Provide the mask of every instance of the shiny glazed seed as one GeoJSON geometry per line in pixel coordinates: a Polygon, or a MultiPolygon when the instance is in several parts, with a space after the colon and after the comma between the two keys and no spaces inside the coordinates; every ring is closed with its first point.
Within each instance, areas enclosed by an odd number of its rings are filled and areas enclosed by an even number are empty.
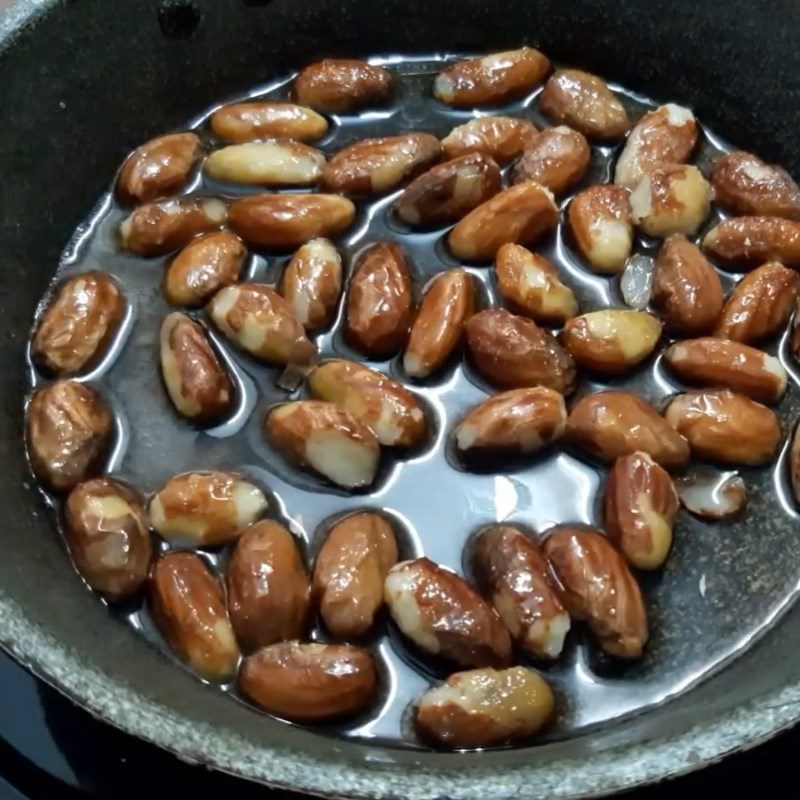
{"type": "Polygon", "coordinates": [[[800,277],[797,272],[777,262],[768,262],[749,273],[734,287],[724,304],[716,322],[713,332],[714,336],[749,344],[753,344],[776,335],[788,322],[800,293],[800,277]]]}
{"type": "Polygon", "coordinates": [[[637,452],[618,458],[609,473],[604,492],[604,525],[609,538],[614,541],[632,565],[643,570],[660,568],[667,558],[673,539],[672,527],[679,508],[678,494],[669,474],[646,453],[637,452]]]}
{"type": "Polygon", "coordinates": [[[715,201],[733,214],[774,216],[797,220],[800,216],[800,188],[783,168],[765,163],[755,155],[741,151],[734,151],[716,161],[711,172],[711,181],[714,188],[715,201]]]}
{"type": "Polygon", "coordinates": [[[520,156],[538,131],[535,125],[527,119],[499,116],[486,116],[476,118],[454,128],[442,141],[445,159],[452,159],[472,153],[481,153],[493,159],[500,164],[505,164],[520,156]]]}
{"type": "Polygon", "coordinates": [[[405,223],[416,228],[422,228],[445,224],[459,220],[473,209],[495,195],[501,189],[501,178],[499,168],[492,158],[481,153],[471,153],[435,166],[415,179],[405,190],[394,206],[394,212],[405,223]]]}
{"type": "Polygon", "coordinates": [[[200,557],[190,552],[171,552],[158,559],[151,574],[149,598],[153,618],[160,632],[173,651],[204,678],[213,681],[225,681],[234,674],[239,658],[239,652],[226,609],[222,588],[200,557]]]}
{"type": "Polygon", "coordinates": [[[389,192],[416,175],[438,160],[441,154],[441,145],[434,136],[424,133],[409,133],[395,136],[361,140],[344,148],[332,157],[324,168],[321,181],[323,188],[328,191],[354,197],[362,197],[389,192]]]}
{"type": "Polygon", "coordinates": [[[37,477],[52,491],[65,491],[99,473],[111,443],[113,432],[112,416],[101,396],[89,386],[73,381],[61,380],[34,393],[27,409],[27,446],[31,465],[37,477]]]}
{"type": "Polygon", "coordinates": [[[187,244],[170,263],[164,276],[164,295],[170,305],[196,308],[209,300],[224,286],[229,286],[238,281],[247,255],[247,250],[242,241],[236,234],[229,231],[217,231],[197,237],[187,244]]]}
{"type": "Polygon", "coordinates": [[[580,181],[588,168],[591,156],[591,149],[585,137],[580,133],[564,125],[543,130],[531,139],[522,155],[513,168],[513,179],[515,183],[528,180],[536,181],[557,195],[562,194],[575,184],[580,181]]]}
{"type": "Polygon", "coordinates": [[[531,320],[511,314],[503,309],[487,309],[472,316],[465,325],[466,341],[472,362],[482,377],[495,386],[502,388],[518,388],[532,386],[542,386],[553,389],[563,394],[569,394],[574,388],[576,376],[575,362],[552,335],[542,330],[531,320]]]}
{"type": "Polygon", "coordinates": [[[661,322],[648,312],[619,309],[604,309],[575,317],[568,321],[561,335],[561,342],[579,367],[606,374],[620,374],[635,367],[652,353],[661,336],[661,322]]]}
{"type": "Polygon", "coordinates": [[[349,344],[364,354],[377,359],[388,358],[399,350],[406,342],[412,315],[412,287],[410,271],[402,247],[392,242],[381,242],[371,246],[362,254],[350,279],[346,298],[344,335],[349,344]]]}
{"type": "Polygon", "coordinates": [[[711,187],[697,167],[690,165],[667,165],[655,167],[642,177],[630,193],[631,220],[647,235],[655,237],[665,237],[675,233],[694,234],[709,214],[711,195],[711,187]]]}
{"type": "Polygon", "coordinates": [[[563,434],[567,417],[563,396],[556,391],[542,386],[514,389],[491,397],[471,409],[458,425],[455,431],[455,439],[458,449],[464,452],[490,450],[516,451],[524,453],[536,451],[557,440],[563,434]]]}
{"type": "Polygon", "coordinates": [[[600,185],[590,187],[578,193],[569,204],[567,219],[575,244],[594,272],[602,274],[617,274],[623,271],[631,251],[633,236],[628,190],[622,187],[610,185],[600,185]]]}
{"type": "Polygon", "coordinates": [[[646,113],[632,129],[616,164],[614,182],[619,185],[632,189],[642,178],[656,168],[670,164],[683,164],[688,160],[697,142],[699,134],[699,127],[693,114],[689,109],[670,103],[646,113]]]}
{"type": "Polygon", "coordinates": [[[279,406],[267,414],[265,427],[267,439],[271,446],[281,452],[290,463],[317,472],[339,486],[350,489],[366,486],[374,481],[380,455],[379,442],[372,430],[349,413],[333,403],[318,401],[295,401],[279,406]]]}
{"type": "Polygon", "coordinates": [[[415,722],[418,733],[423,739],[440,746],[454,749],[497,745],[534,734],[548,722],[552,715],[555,703],[551,689],[537,673],[522,666],[499,671],[488,668],[453,674],[443,685],[428,690],[419,701],[415,722]]]}
{"type": "Polygon", "coordinates": [[[219,419],[231,410],[234,396],[233,384],[227,370],[221,362],[201,325],[180,312],[173,312],[166,317],[162,325],[160,335],[160,357],[162,378],[173,406],[183,417],[200,422],[206,422],[219,419]]]}
{"type": "Polygon", "coordinates": [[[151,203],[139,207],[121,223],[119,229],[122,248],[136,255],[147,257],[163,255],[184,246],[197,235],[219,229],[226,221],[228,210],[224,202],[219,199],[188,197],[151,203]]]}
{"type": "Polygon", "coordinates": [[[122,600],[136,593],[148,577],[153,550],[145,509],[145,500],[140,493],[109,476],[80,483],[71,491],[65,505],[65,532],[71,555],[78,571],[92,589],[101,593],[110,600],[122,600]]]}
{"type": "Polygon", "coordinates": [[[426,432],[427,425],[424,412],[416,396],[401,385],[382,373],[352,361],[332,359],[314,368],[308,377],[308,386],[315,398],[334,403],[371,429],[382,446],[409,447],[419,444],[426,432]]]}
{"type": "Polygon", "coordinates": [[[412,325],[403,359],[403,366],[407,374],[416,378],[426,377],[441,367],[461,342],[466,321],[473,315],[475,303],[475,292],[473,280],[465,270],[457,268],[440,274],[431,283],[425,293],[412,325]]]}
{"type": "Polygon", "coordinates": [[[510,661],[511,644],[508,632],[493,608],[463,579],[426,558],[419,558],[412,561],[400,562],[389,571],[384,586],[384,598],[394,621],[402,633],[421,649],[431,654],[441,656],[463,666],[504,666],[510,661]]]}
{"type": "Polygon", "coordinates": [[[539,324],[558,326],[562,325],[578,313],[578,303],[572,290],[561,281],[555,266],[545,257],[514,244],[506,244],[498,250],[495,265],[498,287],[503,299],[514,313],[530,317],[539,324]]]}
{"type": "Polygon", "coordinates": [[[701,469],[677,480],[677,488],[681,504],[687,511],[701,519],[717,521],[736,517],[745,510],[748,500],[748,491],[744,480],[735,472],[719,472],[707,469],[701,469]]]}
{"type": "Polygon", "coordinates": [[[703,249],[716,260],[728,267],[748,269],[764,263],[774,261],[795,269],[800,269],[800,222],[777,217],[761,216],[743,216],[723,220],[708,232],[703,239],[703,249]]]}
{"type": "Polygon", "coordinates": [[[666,239],[660,249],[654,268],[651,302],[670,333],[681,335],[698,335],[708,333],[712,330],[722,308],[724,299],[722,284],[718,274],[696,245],[680,234],[674,234],[666,239]]]}
{"type": "Polygon", "coordinates": [[[324,135],[328,129],[328,122],[324,117],[309,108],[286,102],[243,102],[224,106],[212,115],[210,123],[213,133],[222,140],[234,143],[241,143],[271,138],[287,138],[299,141],[311,141],[324,135]]]}
{"type": "Polygon", "coordinates": [[[780,421],[772,410],[742,395],[737,394],[727,389],[710,389],[688,392],[673,398],[665,412],[665,418],[689,443],[693,454],[699,458],[725,464],[739,464],[753,466],[769,463],[774,457],[781,439],[780,421]]]}
{"type": "Polygon", "coordinates": [[[536,658],[557,659],[563,648],[565,638],[570,628],[570,619],[558,595],[547,560],[537,542],[516,528],[503,525],[494,525],[480,531],[472,547],[471,564],[480,590],[490,600],[513,637],[519,645],[536,658]]]}
{"type": "Polygon", "coordinates": [[[261,520],[250,525],[238,540],[226,568],[227,603],[231,622],[242,651],[249,652],[277,642],[295,639],[304,635],[309,615],[309,581],[297,543],[289,531],[282,525],[272,520],[261,520]]]}
{"type": "Polygon", "coordinates": [[[378,66],[354,59],[326,59],[306,67],[300,72],[295,80],[292,91],[293,98],[299,103],[324,112],[350,112],[369,106],[383,104],[392,93],[392,78],[388,71],[378,66]]]}
{"type": "Polygon", "coordinates": [[[566,124],[590,138],[601,140],[615,140],[625,135],[631,126],[628,115],[623,105],[602,79],[587,72],[575,69],[563,69],[555,72],[548,80],[539,98],[540,109],[550,118],[559,123],[566,124]]]}
{"type": "Polygon", "coordinates": [[[573,619],[587,622],[603,650],[619,658],[632,659],[641,657],[648,635],[647,615],[639,586],[622,556],[601,532],[587,527],[558,526],[550,531],[544,542],[544,552],[550,563],[560,588],[560,597],[573,619]]]}
{"type": "Polygon", "coordinates": [[[228,338],[249,354],[262,361],[277,364],[307,364],[316,353],[316,346],[308,340],[303,326],[295,316],[292,306],[271,287],[263,284],[239,284],[225,287],[215,294],[206,309],[215,326],[228,338]]]}
{"type": "Polygon", "coordinates": [[[230,231],[219,231],[198,236],[186,245],[171,262],[167,268],[164,281],[164,294],[170,305],[195,308],[204,305],[219,289],[238,282],[247,253],[246,249],[240,238],[230,231]]]}
{"type": "Polygon", "coordinates": [[[636,394],[624,391],[601,391],[585,396],[574,405],[568,418],[566,436],[573,445],[593,457],[608,462],[613,462],[619,457],[639,451],[645,452],[658,463],[666,467],[680,467],[687,463],[690,455],[689,446],[685,438],[647,402],[636,394]]]}
{"type": "Polygon", "coordinates": [[[531,91],[539,84],[550,68],[550,61],[540,52],[528,46],[519,49],[497,53],[473,59],[456,62],[446,67],[435,79],[433,89],[434,95],[442,102],[455,107],[464,107],[497,104],[519,97],[531,91]]]}
{"type": "Polygon", "coordinates": [[[761,351],[735,341],[712,337],[704,337],[675,343],[664,352],[664,362],[673,374],[688,385],[727,388],[763,403],[775,403],[782,397],[787,387],[788,376],[779,359],[761,351]]]}
{"type": "Polygon", "coordinates": [[[314,238],[331,236],[340,233],[350,226],[355,216],[355,208],[352,202],[346,198],[328,194],[264,194],[240,198],[232,203],[229,215],[229,225],[247,243],[255,247],[283,250],[301,246],[314,238]]]}
{"type": "Polygon", "coordinates": [[[281,292],[291,306],[297,320],[308,330],[319,330],[329,326],[335,314],[342,287],[342,258],[330,240],[322,238],[315,238],[303,245],[292,257],[283,274],[281,292]]]}
{"type": "Polygon", "coordinates": [[[397,543],[392,527],[384,517],[377,513],[363,512],[349,515],[337,523],[329,532],[316,560],[313,577],[313,594],[326,627],[331,634],[338,637],[355,637],[365,635],[373,626],[376,615],[383,604],[383,585],[388,572],[398,559],[397,543]]]}
{"type": "Polygon", "coordinates": [[[116,192],[121,202],[128,204],[149,202],[175,193],[184,186],[194,166],[203,154],[199,137],[193,133],[176,133],[158,137],[142,145],[131,153],[122,165],[117,181],[116,192]]]}
{"type": "Polygon", "coordinates": [[[237,539],[246,527],[259,517],[269,506],[262,491],[239,475],[231,472],[212,471],[208,472],[189,472],[172,478],[152,497],[149,507],[150,520],[154,529],[167,540],[175,542],[189,542],[195,546],[212,546],[226,543],[237,539]]]}
{"type": "Polygon", "coordinates": [[[291,140],[268,140],[231,145],[212,152],[206,160],[204,167],[206,174],[215,179],[232,183],[268,186],[295,186],[315,184],[321,176],[325,161],[324,155],[310,146],[291,140]]]}
{"type": "Polygon", "coordinates": [[[378,685],[377,671],[373,657],[365,648],[341,644],[303,643],[294,641],[276,644],[261,649],[244,660],[237,684],[242,693],[264,710],[290,720],[301,722],[317,722],[354,716],[366,708],[373,698],[378,685]]]}
{"type": "Polygon", "coordinates": [[[527,244],[542,237],[556,227],[559,213],[552,194],[549,189],[534,181],[524,181],[504,190],[473,210],[452,229],[448,236],[448,244],[452,253],[458,258],[469,261],[492,261],[501,246],[508,243],[527,244]]]}
{"type": "Polygon", "coordinates": [[[125,310],[125,299],[113,279],[100,271],[91,271],[74,276],[61,284],[55,298],[42,316],[31,346],[31,355],[37,366],[56,374],[63,375],[75,374],[95,365],[102,359],[119,329],[125,310]]]}

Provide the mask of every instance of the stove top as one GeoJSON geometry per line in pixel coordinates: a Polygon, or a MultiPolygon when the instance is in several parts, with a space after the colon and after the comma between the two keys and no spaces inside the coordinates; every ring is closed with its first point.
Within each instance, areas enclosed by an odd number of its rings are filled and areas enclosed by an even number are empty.
{"type": "MultiPolygon", "coordinates": [[[[303,800],[302,795],[275,791],[182,762],[163,751],[127,735],[99,721],[26,672],[0,650],[0,800],[70,800],[74,798],[142,798],[156,789],[160,797],[180,796],[194,800],[254,800],[303,800]]],[[[800,745],[800,729],[795,729],[752,751],[740,754],[701,772],[627,795],[638,800],[668,800],[691,795],[734,798],[759,796],[768,785],[771,800],[796,800],[800,794],[797,785],[767,779],[769,775],[786,774],[786,764],[792,764],[800,745]]]]}

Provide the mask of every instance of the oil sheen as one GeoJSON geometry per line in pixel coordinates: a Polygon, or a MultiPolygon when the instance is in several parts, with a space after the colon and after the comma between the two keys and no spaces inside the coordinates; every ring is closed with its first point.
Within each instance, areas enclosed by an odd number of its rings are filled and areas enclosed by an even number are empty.
{"type": "MultiPolygon", "coordinates": [[[[423,447],[401,457],[385,452],[376,482],[369,491],[350,494],[289,466],[266,445],[262,430],[263,413],[273,404],[304,395],[302,390],[288,392],[276,385],[281,372],[252,360],[209,329],[236,381],[238,406],[228,420],[213,429],[199,429],[177,416],[162,385],[158,364],[159,327],[169,309],[160,287],[168,257],[144,260],[118,250],[116,230],[126,213],[110,193],[103,196],[66,249],[53,283],[88,269],[106,270],[122,284],[129,307],[112,352],[91,373],[80,378],[100,388],[117,414],[117,443],[107,468],[148,494],[158,489],[171,475],[194,469],[234,469],[246,474],[269,494],[271,515],[284,521],[303,542],[310,563],[333,519],[356,509],[382,509],[395,521],[403,557],[424,556],[462,572],[462,551],[473,531],[493,521],[517,524],[539,534],[558,522],[599,523],[598,498],[605,470],[562,449],[468,471],[452,456],[451,431],[462,415],[491,391],[459,355],[429,380],[412,381],[403,372],[400,358],[370,364],[415,390],[426,406],[431,432],[423,447]]],[[[740,471],[751,491],[748,513],[734,522],[707,523],[681,513],[670,558],[663,571],[642,577],[652,638],[641,662],[623,665],[604,658],[579,624],[575,625],[559,662],[540,666],[558,696],[558,720],[539,741],[567,738],[640,712],[688,690],[752,644],[792,602],[800,584],[800,543],[792,533],[798,520],[786,479],[786,446],[776,466],[740,471]]],[[[477,113],[522,115],[543,128],[549,124],[537,108],[537,91],[519,102],[477,112],[448,109],[431,96],[433,76],[454,55],[372,58],[395,73],[397,91],[392,105],[347,116],[330,115],[330,130],[316,145],[328,155],[359,139],[422,130],[441,137],[477,113]]],[[[320,728],[321,733],[398,747],[419,747],[407,723],[409,705],[431,682],[447,675],[441,665],[417,659],[383,617],[369,642],[382,666],[382,693],[372,708],[358,720],[320,728]]],[[[418,294],[434,275],[457,264],[444,245],[447,229],[414,234],[390,215],[399,192],[359,204],[355,223],[337,240],[348,275],[360,252],[372,242],[397,241],[409,257],[418,294]]],[[[562,226],[534,249],[550,258],[577,296],[582,311],[625,306],[618,279],[592,275],[571,248],[562,226]]],[[[656,404],[682,388],[668,377],[657,354],[626,377],[600,384],[581,379],[573,399],[607,385],[634,390],[656,404]]],[[[129,624],[172,659],[140,602],[110,610],[116,624],[129,624]]],[[[290,254],[252,253],[243,279],[277,284],[290,254]]],[[[790,389],[779,410],[786,433],[797,412],[797,371],[788,355],[785,336],[769,348],[791,373],[790,389]]],[[[610,180],[617,148],[594,146],[590,168],[578,188],[610,180]]],[[[365,361],[343,343],[340,312],[331,330],[316,338],[321,357],[337,356],[365,361]]],[[[260,190],[217,183],[198,172],[184,192],[232,198],[260,190]]],[[[478,283],[480,305],[502,306],[491,268],[467,267],[478,283]]],[[[224,101],[286,98],[292,75],[224,101]]],[[[702,168],[730,147],[706,129],[694,161],[702,168]]],[[[613,86],[635,119],[655,103],[622,87],[613,86]]],[[[219,102],[186,124],[198,132],[208,150],[217,145],[206,121],[219,102]]],[[[228,552],[217,549],[204,554],[214,569],[223,570],[228,552]]],[[[636,253],[655,255],[658,242],[638,239],[636,253]]],[[[208,686],[208,691],[223,691],[241,703],[234,686],[208,686]]],[[[47,382],[28,364],[32,388],[47,382]]],[[[58,525],[58,501],[45,496],[58,525]]],[[[737,276],[721,274],[727,291],[737,276]]],[[[719,219],[715,211],[698,237],[719,219]]],[[[264,725],[288,724],[264,715],[264,725]]],[[[311,637],[322,640],[324,632],[317,626],[311,637]]],[[[572,194],[559,199],[564,209],[572,194]]],[[[207,324],[201,311],[192,316],[207,324]]]]}

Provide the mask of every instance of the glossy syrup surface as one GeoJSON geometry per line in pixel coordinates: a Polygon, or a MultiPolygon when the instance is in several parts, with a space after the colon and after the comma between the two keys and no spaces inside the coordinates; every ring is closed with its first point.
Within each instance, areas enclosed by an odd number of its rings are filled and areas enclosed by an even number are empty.
{"type": "MultiPolygon", "coordinates": [[[[130,307],[117,342],[103,362],[82,379],[102,391],[117,414],[119,437],[107,468],[145,492],[154,492],[173,474],[196,469],[235,469],[251,477],[271,497],[270,515],[282,519],[303,542],[310,562],[333,519],[356,509],[381,508],[395,520],[404,557],[424,555],[461,573],[463,549],[473,531],[494,521],[514,523],[539,533],[560,522],[600,523],[598,496],[605,470],[562,449],[467,473],[453,456],[449,436],[458,418],[492,392],[459,355],[434,377],[417,383],[404,375],[400,358],[370,364],[418,392],[426,405],[431,433],[425,445],[411,455],[384,454],[379,476],[369,491],[351,494],[288,466],[264,441],[262,422],[267,407],[298,396],[276,386],[281,371],[256,362],[209,329],[237,382],[239,403],[232,417],[216,428],[201,430],[177,416],[161,383],[158,362],[158,329],[169,310],[160,285],[169,258],[142,259],[119,250],[115,231],[127,212],[107,193],[66,249],[54,282],[91,268],[110,272],[123,287],[130,307]]],[[[745,650],[788,607],[800,587],[800,543],[794,534],[798,521],[787,480],[785,445],[777,465],[741,471],[751,493],[747,512],[734,522],[704,523],[682,512],[676,527],[674,551],[662,572],[640,576],[650,617],[651,639],[642,661],[622,666],[603,657],[580,625],[575,625],[559,662],[541,667],[557,693],[559,712],[555,725],[538,741],[578,736],[588,728],[642,711],[683,692],[745,650]]],[[[357,139],[422,130],[440,136],[479,113],[525,116],[543,128],[551,124],[539,113],[536,92],[516,103],[478,111],[454,111],[435,101],[430,90],[434,74],[453,56],[373,58],[393,71],[397,90],[393,105],[348,116],[331,115],[330,131],[315,145],[329,155],[357,139]]],[[[430,682],[446,675],[439,666],[414,657],[384,618],[369,642],[382,665],[383,689],[380,698],[360,719],[322,729],[325,734],[418,748],[408,725],[408,706],[430,682]]],[[[445,248],[446,229],[414,234],[391,216],[397,193],[359,204],[355,223],[337,241],[348,272],[365,246],[381,240],[398,241],[409,257],[418,294],[433,275],[458,264],[445,248]]],[[[592,275],[569,245],[562,222],[555,234],[534,247],[557,264],[564,281],[574,289],[582,311],[624,306],[619,279],[592,275]]],[[[682,388],[665,373],[658,354],[624,378],[600,384],[581,377],[574,399],[604,386],[632,389],[656,404],[682,388]]],[[[256,251],[249,260],[243,279],[276,284],[289,255],[256,251]]],[[[129,624],[172,659],[140,602],[130,606],[110,609],[116,624],[129,624]]],[[[778,409],[786,434],[798,408],[798,373],[788,357],[785,335],[767,349],[779,356],[791,375],[790,390],[778,409]]],[[[579,188],[609,180],[618,148],[594,146],[591,166],[581,184],[559,202],[563,210],[579,188]]],[[[331,331],[317,338],[321,358],[339,356],[365,361],[341,340],[341,311],[331,331]]],[[[232,197],[261,191],[216,183],[198,172],[184,192],[232,197]]],[[[502,306],[490,266],[468,266],[478,283],[481,304],[502,306]]],[[[729,147],[706,129],[694,160],[702,169],[729,147]]],[[[227,101],[252,98],[285,99],[292,80],[290,76],[227,101]]],[[[614,86],[635,119],[655,103],[621,87],[614,86]]],[[[215,105],[188,123],[211,149],[218,145],[206,122],[215,105]]],[[[227,559],[226,549],[205,551],[209,563],[221,572],[227,559]]],[[[655,255],[659,243],[638,239],[635,252],[655,255]]],[[[208,686],[208,691],[224,691],[242,702],[233,686],[208,686]]],[[[30,365],[31,387],[47,383],[30,365]]],[[[737,276],[721,273],[727,291],[737,276]]],[[[714,211],[700,235],[720,217],[714,211]]],[[[316,626],[312,638],[326,637],[316,626]]],[[[203,311],[192,315],[206,323],[203,311]]]]}

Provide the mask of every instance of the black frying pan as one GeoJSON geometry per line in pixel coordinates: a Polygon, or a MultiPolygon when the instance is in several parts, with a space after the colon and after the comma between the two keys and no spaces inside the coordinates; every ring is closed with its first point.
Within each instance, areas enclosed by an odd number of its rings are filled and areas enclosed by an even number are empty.
{"type": "MultiPolygon", "coordinates": [[[[786,2],[626,2],[619,0],[449,3],[304,0],[253,1],[30,0],[0,21],[0,88],[4,123],[0,132],[0,370],[4,408],[0,440],[6,470],[0,496],[5,518],[0,565],[0,643],[26,665],[101,718],[190,759],[245,777],[312,793],[353,796],[423,798],[573,797],[614,790],[684,772],[766,738],[796,721],[800,691],[794,654],[800,652],[800,611],[791,608],[772,629],[728,668],[682,696],[623,723],[537,748],[469,756],[435,754],[350,744],[275,723],[212,692],[175,667],[112,618],[76,578],[28,476],[22,443],[23,349],[34,308],[51,276],[61,250],[130,147],[182,122],[213,101],[324,55],[353,55],[389,52],[484,51],[534,42],[556,61],[573,63],[655,97],[692,106],[700,120],[736,144],[800,173],[795,129],[800,107],[800,59],[796,47],[800,6],[786,2]]],[[[791,543],[794,532],[762,526],[751,535],[791,543]]],[[[720,625],[731,625],[744,609],[730,603],[718,613],[720,625]]],[[[774,558],[770,568],[785,575],[796,555],[787,547],[784,558],[774,558]]]]}

